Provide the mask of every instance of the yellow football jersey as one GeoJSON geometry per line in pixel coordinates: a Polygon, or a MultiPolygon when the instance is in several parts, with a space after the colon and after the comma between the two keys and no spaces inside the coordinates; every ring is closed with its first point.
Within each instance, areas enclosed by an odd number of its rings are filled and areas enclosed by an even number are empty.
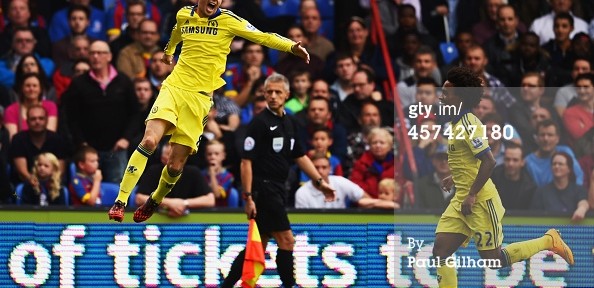
{"type": "Polygon", "coordinates": [[[238,36],[262,45],[285,52],[290,52],[294,42],[275,33],[265,33],[260,31],[248,22],[227,9],[219,9],[213,16],[202,19],[194,9],[195,6],[186,6],[179,10],[176,16],[176,24],[173,29],[165,50],[165,54],[172,55],[180,41],[183,41],[181,52],[178,62],[170,75],[166,78],[165,83],[187,90],[211,92],[226,84],[220,75],[225,71],[227,55],[230,51],[230,45],[234,37],[238,36]]]}
{"type": "MultiPolygon", "coordinates": [[[[448,160],[456,190],[455,195],[452,199],[452,203],[456,209],[460,209],[461,204],[468,194],[470,189],[478,174],[479,167],[481,162],[478,158],[481,154],[490,151],[488,144],[488,140],[484,131],[484,127],[480,120],[472,113],[469,112],[462,114],[451,122],[451,134],[448,135],[448,160]]],[[[477,195],[477,202],[488,200],[498,195],[496,187],[489,178],[477,195]]]]}

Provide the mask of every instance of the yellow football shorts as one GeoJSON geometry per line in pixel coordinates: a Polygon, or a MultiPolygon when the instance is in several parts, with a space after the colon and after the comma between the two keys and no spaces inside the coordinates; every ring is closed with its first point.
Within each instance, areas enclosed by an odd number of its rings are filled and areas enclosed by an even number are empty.
{"type": "Polygon", "coordinates": [[[207,121],[209,112],[213,104],[212,93],[208,92],[201,92],[184,90],[164,83],[161,88],[158,96],[145,122],[152,119],[163,119],[175,125],[167,131],[165,131],[165,135],[171,135],[171,142],[190,147],[192,148],[192,154],[197,153],[197,147],[207,121]]]}
{"type": "Polygon", "coordinates": [[[463,243],[463,247],[467,246],[472,237],[478,250],[491,250],[501,246],[503,239],[502,226],[501,221],[505,212],[505,210],[498,195],[490,199],[480,202],[476,202],[472,208],[472,214],[467,216],[463,215],[460,208],[455,208],[461,206],[461,204],[454,205],[450,203],[441,217],[436,228],[436,233],[459,233],[468,236],[467,240],[463,243]]]}

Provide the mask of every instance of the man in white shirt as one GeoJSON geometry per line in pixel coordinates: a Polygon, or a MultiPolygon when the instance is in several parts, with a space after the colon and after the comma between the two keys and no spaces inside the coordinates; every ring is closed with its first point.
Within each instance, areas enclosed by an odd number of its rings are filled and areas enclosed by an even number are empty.
{"type": "Polygon", "coordinates": [[[576,16],[571,13],[571,9],[573,2],[572,0],[549,0],[552,7],[552,12],[549,13],[534,20],[530,28],[530,30],[536,33],[540,38],[540,45],[544,44],[555,37],[553,29],[554,18],[557,13],[562,13],[564,12],[569,13],[573,16],[574,20],[574,29],[570,35],[571,39],[576,34],[582,32],[588,33],[588,24],[582,19],[576,16]]]}
{"type": "Polygon", "coordinates": [[[343,209],[349,207],[351,203],[355,204],[363,208],[372,208],[395,209],[395,202],[391,201],[377,199],[373,199],[356,184],[349,180],[341,176],[330,175],[331,168],[328,158],[323,154],[316,153],[312,157],[312,162],[324,180],[334,187],[335,191],[335,200],[330,202],[325,201],[323,193],[314,186],[311,180],[307,182],[297,190],[295,197],[295,208],[306,209],[343,209]]]}

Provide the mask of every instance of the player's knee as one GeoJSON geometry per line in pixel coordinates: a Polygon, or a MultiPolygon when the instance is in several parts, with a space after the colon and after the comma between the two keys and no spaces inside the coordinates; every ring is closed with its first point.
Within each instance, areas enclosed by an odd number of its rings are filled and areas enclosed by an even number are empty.
{"type": "Polygon", "coordinates": [[[180,165],[177,163],[170,161],[171,162],[167,163],[167,170],[170,175],[178,175],[182,172],[183,168],[183,163],[180,165]]]}
{"type": "Polygon", "coordinates": [[[447,254],[447,250],[445,246],[441,244],[436,241],[434,244],[432,251],[433,257],[438,257],[444,258],[449,256],[451,255],[445,255],[447,254]]]}
{"type": "Polygon", "coordinates": [[[280,237],[278,237],[277,242],[278,245],[280,249],[292,251],[294,247],[295,241],[293,235],[284,235],[280,237]]]}
{"type": "Polygon", "coordinates": [[[158,145],[158,141],[157,137],[153,135],[148,134],[144,136],[141,142],[141,145],[145,148],[151,151],[155,151],[158,145]]]}

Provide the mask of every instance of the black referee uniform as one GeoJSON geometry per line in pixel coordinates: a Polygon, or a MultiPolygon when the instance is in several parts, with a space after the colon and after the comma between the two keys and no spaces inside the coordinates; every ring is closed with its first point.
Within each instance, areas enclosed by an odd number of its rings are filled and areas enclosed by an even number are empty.
{"type": "Polygon", "coordinates": [[[248,126],[244,143],[242,159],[252,160],[252,196],[257,208],[256,220],[260,233],[267,235],[271,232],[291,230],[290,225],[285,207],[287,202],[288,194],[285,184],[293,160],[304,155],[303,149],[296,137],[299,127],[295,118],[287,114],[280,116],[266,108],[254,118],[248,126]]]}

